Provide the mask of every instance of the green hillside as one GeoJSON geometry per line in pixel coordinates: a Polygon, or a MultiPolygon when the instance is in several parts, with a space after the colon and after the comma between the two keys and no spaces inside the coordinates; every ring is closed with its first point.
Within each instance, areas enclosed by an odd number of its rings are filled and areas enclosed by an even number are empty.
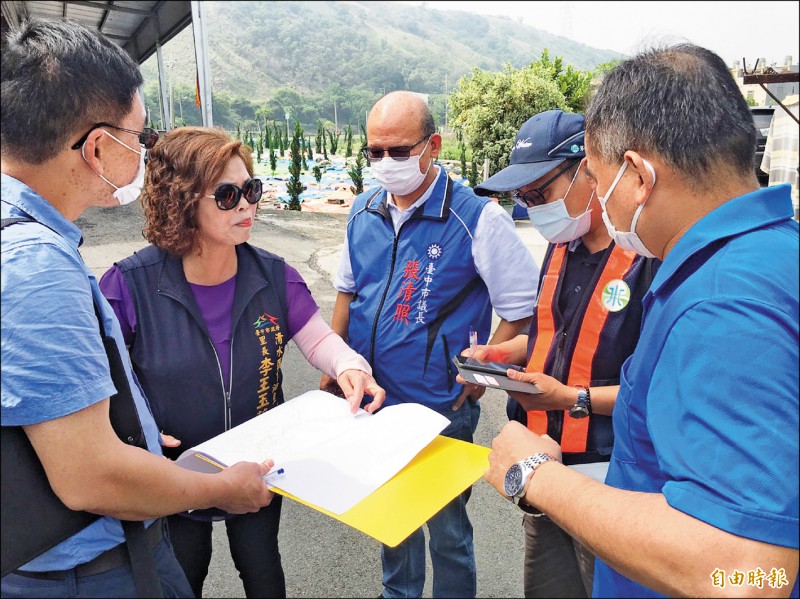
{"type": "MultiPolygon", "coordinates": [[[[539,58],[543,49],[584,71],[621,55],[615,52],[597,49],[527,26],[512,18],[483,16],[459,11],[444,11],[389,2],[336,2],[206,2],[215,120],[228,127],[232,120],[252,120],[260,106],[270,119],[285,119],[284,106],[306,125],[319,118],[334,121],[334,100],[338,123],[357,123],[378,95],[398,88],[430,94],[435,112],[443,113],[445,92],[453,89],[459,79],[475,66],[492,71],[501,69],[506,61],[517,69],[539,58]]],[[[163,47],[165,60],[174,62],[171,71],[175,97],[175,112],[184,111],[184,120],[190,124],[199,113],[194,106],[194,51],[191,27],[163,47]]],[[[158,114],[157,72],[155,56],[142,66],[146,81],[145,92],[152,113],[158,114]]]]}

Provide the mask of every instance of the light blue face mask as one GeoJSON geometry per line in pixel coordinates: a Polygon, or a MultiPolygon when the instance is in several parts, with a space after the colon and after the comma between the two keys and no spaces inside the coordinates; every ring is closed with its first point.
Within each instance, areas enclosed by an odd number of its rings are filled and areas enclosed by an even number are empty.
{"type": "Polygon", "coordinates": [[[580,167],[576,172],[563,198],[538,206],[527,207],[528,215],[531,222],[540,234],[550,243],[559,243],[568,242],[581,237],[589,231],[591,224],[591,210],[587,209],[591,202],[591,194],[585,211],[577,217],[571,217],[566,207],[565,202],[579,171],[580,167]]]}
{"type": "MultiPolygon", "coordinates": [[[[622,165],[608,190],[604,196],[597,196],[602,209],[602,218],[609,234],[616,244],[623,249],[633,251],[648,258],[655,258],[656,256],[650,252],[639,237],[634,231],[640,215],[649,196],[635,210],[631,224],[631,232],[623,232],[617,231],[611,221],[606,208],[607,201],[627,168],[627,160],[622,165]]],[[[653,186],[655,185],[656,175],[654,168],[647,160],[642,159],[645,166],[650,172],[653,178],[653,186]]]]}

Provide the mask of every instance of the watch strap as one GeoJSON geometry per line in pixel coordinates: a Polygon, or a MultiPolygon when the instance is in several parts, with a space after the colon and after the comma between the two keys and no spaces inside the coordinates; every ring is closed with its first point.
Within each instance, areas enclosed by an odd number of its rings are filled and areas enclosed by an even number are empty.
{"type": "Polygon", "coordinates": [[[511,497],[510,499],[525,512],[534,516],[541,516],[545,514],[525,501],[525,495],[533,477],[537,469],[543,464],[550,461],[554,461],[558,462],[559,460],[553,456],[543,452],[531,455],[518,463],[530,469],[530,473],[524,483],[522,495],[518,497],[511,497]]]}
{"type": "Polygon", "coordinates": [[[577,397],[576,402],[568,411],[570,417],[579,419],[587,417],[592,414],[591,405],[591,400],[590,391],[588,387],[581,385],[574,385],[574,388],[577,389],[577,397]]]}

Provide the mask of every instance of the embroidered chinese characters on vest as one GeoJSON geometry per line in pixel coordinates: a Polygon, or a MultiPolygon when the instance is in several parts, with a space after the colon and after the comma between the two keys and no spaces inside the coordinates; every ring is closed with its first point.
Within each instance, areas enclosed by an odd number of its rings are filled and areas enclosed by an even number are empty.
{"type": "Polygon", "coordinates": [[[281,369],[285,341],[278,317],[265,312],[253,323],[253,331],[259,344],[260,360],[258,371],[260,376],[259,380],[257,414],[260,414],[277,405],[280,380],[277,373],[281,369]]]}
{"type": "MultiPolygon", "coordinates": [[[[589,386],[592,376],[592,361],[598,347],[600,336],[609,314],[624,309],[630,298],[630,290],[623,279],[635,260],[637,254],[615,246],[612,251],[596,284],[582,318],[579,335],[570,364],[566,384],[589,386]]],[[[543,372],[544,366],[555,342],[555,322],[553,314],[559,278],[565,265],[567,245],[563,244],[554,249],[543,283],[537,307],[537,335],[526,372],[543,372]]],[[[575,419],[568,416],[568,412],[564,410],[563,427],[561,442],[562,450],[567,453],[580,453],[586,451],[590,418],[575,419]]],[[[527,416],[529,429],[539,434],[547,433],[547,411],[528,411],[527,416]]]]}

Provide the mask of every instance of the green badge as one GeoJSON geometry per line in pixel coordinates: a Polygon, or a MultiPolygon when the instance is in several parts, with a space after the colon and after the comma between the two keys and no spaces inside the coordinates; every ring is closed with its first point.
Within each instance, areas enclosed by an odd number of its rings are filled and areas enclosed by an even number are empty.
{"type": "Polygon", "coordinates": [[[626,282],[620,279],[616,279],[608,282],[603,289],[602,294],[602,302],[605,308],[611,312],[617,312],[625,308],[629,302],[631,294],[630,289],[626,282]]]}

